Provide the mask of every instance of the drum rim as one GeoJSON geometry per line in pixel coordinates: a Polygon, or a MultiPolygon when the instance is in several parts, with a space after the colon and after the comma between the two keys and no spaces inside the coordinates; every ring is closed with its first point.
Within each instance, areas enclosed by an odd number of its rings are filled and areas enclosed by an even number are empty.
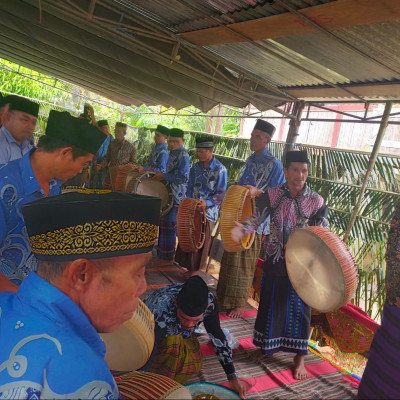
{"type": "Polygon", "coordinates": [[[182,251],[187,252],[193,252],[198,250],[202,248],[204,244],[205,238],[205,227],[207,220],[205,210],[200,211],[202,222],[201,227],[200,238],[201,238],[199,243],[195,243],[194,236],[195,226],[189,226],[189,237],[191,243],[187,243],[186,240],[181,241],[180,236],[182,236],[181,229],[181,224],[179,223],[183,210],[183,206],[186,206],[186,202],[188,205],[188,212],[194,209],[194,214],[196,211],[197,205],[201,203],[201,199],[188,198],[184,198],[179,205],[178,209],[177,220],[177,233],[179,244],[182,251]],[[184,243],[183,248],[180,244],[184,243]]]}
{"type": "MultiPolygon", "coordinates": [[[[342,272],[341,277],[343,285],[342,297],[341,301],[338,301],[339,306],[323,309],[320,307],[315,307],[306,302],[304,302],[314,309],[321,312],[331,312],[338,309],[347,303],[353,297],[354,293],[352,294],[349,289],[349,285],[347,284],[343,269],[339,260],[335,253],[326,243],[315,231],[318,230],[330,234],[334,234],[342,242],[355,266],[354,270],[355,274],[356,282],[358,281],[358,276],[357,265],[352,254],[346,245],[339,236],[329,229],[321,226],[304,226],[293,231],[290,235],[288,241],[285,246],[285,259],[287,262],[286,254],[287,248],[292,234],[305,234],[314,238],[318,239],[318,241],[324,245],[325,249],[329,250],[330,254],[337,264],[342,272]]],[[[293,287],[299,295],[298,291],[295,287],[296,285],[292,283],[293,278],[290,273],[291,269],[286,267],[287,273],[290,281],[293,287]]],[[[286,261],[286,266],[288,265],[286,261]]]]}
{"type": "MultiPolygon", "coordinates": [[[[237,209],[236,214],[235,220],[240,221],[243,209],[249,189],[241,185],[231,185],[227,190],[223,201],[221,207],[221,228],[220,232],[223,246],[225,251],[230,252],[239,252],[247,250],[253,245],[255,238],[256,232],[251,233],[247,245],[244,245],[243,238],[239,243],[235,243],[230,237],[230,231],[227,239],[225,236],[225,229],[222,229],[223,220],[224,216],[224,206],[230,190],[232,192],[240,189],[243,192],[239,193],[240,197],[240,208],[237,209]],[[228,245],[225,244],[228,240],[228,245]],[[239,210],[241,211],[239,216],[239,210]]],[[[253,212],[255,209],[255,201],[252,197],[250,200],[250,204],[253,212]]],[[[235,225],[233,223],[232,227],[235,225]]]]}

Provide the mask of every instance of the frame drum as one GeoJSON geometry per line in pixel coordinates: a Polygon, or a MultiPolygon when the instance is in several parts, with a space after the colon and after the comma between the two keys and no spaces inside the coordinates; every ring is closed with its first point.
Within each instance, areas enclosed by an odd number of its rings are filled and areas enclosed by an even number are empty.
{"type": "Polygon", "coordinates": [[[242,222],[247,218],[253,215],[253,211],[255,210],[255,200],[251,199],[247,196],[249,191],[247,188],[237,185],[233,185],[228,188],[221,206],[221,230],[220,228],[221,237],[225,251],[232,252],[238,252],[246,250],[252,246],[256,232],[244,236],[239,244],[233,241],[231,237],[231,231],[235,226],[235,221],[242,222]]]}
{"type": "Polygon", "coordinates": [[[153,172],[146,172],[141,174],[131,166],[129,168],[125,167],[121,168],[115,180],[115,190],[130,193],[135,193],[143,195],[152,196],[161,198],[161,216],[167,214],[171,209],[173,205],[173,196],[172,191],[169,185],[166,181],[160,181],[153,179],[151,179],[154,174],[153,172]]]}
{"type": "Polygon", "coordinates": [[[313,308],[321,312],[330,312],[338,309],[349,302],[354,295],[358,280],[358,272],[356,263],[351,253],[343,241],[334,233],[328,229],[320,226],[310,226],[295,230],[290,236],[286,245],[285,257],[288,275],[293,287],[303,301],[313,308]]]}
{"type": "Polygon", "coordinates": [[[119,376],[115,379],[120,392],[122,399],[140,400],[157,399],[187,400],[192,399],[191,393],[188,389],[177,382],[165,376],[148,372],[133,372],[119,376]]]}
{"type": "Polygon", "coordinates": [[[150,178],[155,175],[153,172],[146,172],[137,178],[134,188],[134,193],[151,196],[157,197],[161,198],[161,216],[167,215],[171,209],[173,205],[173,194],[169,184],[165,181],[161,181],[150,178]]]}
{"type": "Polygon", "coordinates": [[[117,331],[110,333],[102,333],[100,334],[106,346],[106,352],[105,359],[110,369],[116,371],[133,371],[138,369],[144,365],[150,357],[154,346],[154,316],[145,304],[139,299],[139,304],[132,318],[124,323],[117,331]]]}
{"type": "Polygon", "coordinates": [[[204,210],[199,210],[197,206],[202,202],[199,200],[188,198],[184,198],[180,204],[178,209],[177,220],[177,234],[181,250],[185,252],[193,252],[202,248],[204,243],[205,237],[206,215],[204,210]]]}

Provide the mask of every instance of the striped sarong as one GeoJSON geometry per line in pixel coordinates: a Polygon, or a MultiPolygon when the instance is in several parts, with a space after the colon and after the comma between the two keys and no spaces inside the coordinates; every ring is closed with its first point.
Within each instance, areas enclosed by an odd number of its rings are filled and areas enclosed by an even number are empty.
{"type": "Polygon", "coordinates": [[[253,280],[255,270],[261,246],[262,235],[256,234],[253,244],[249,249],[242,252],[224,252],[222,257],[217,289],[217,295],[219,304],[222,310],[228,311],[234,308],[245,306],[250,295],[250,290],[253,280]]]}
{"type": "Polygon", "coordinates": [[[263,354],[270,355],[280,351],[295,353],[301,355],[306,355],[308,352],[308,344],[311,316],[311,309],[307,304],[303,302],[294,289],[287,275],[285,277],[285,265],[283,259],[279,268],[275,265],[265,262],[263,266],[264,272],[261,286],[260,301],[254,329],[253,343],[260,348],[263,354]]]}
{"type": "Polygon", "coordinates": [[[399,366],[400,360],[400,308],[386,302],[384,307],[381,326],[376,331],[370,350],[368,360],[359,388],[358,399],[400,399],[400,370],[399,366]]]}
{"type": "Polygon", "coordinates": [[[202,355],[199,342],[197,338],[191,337],[185,338],[181,335],[171,335],[162,340],[156,352],[149,372],[157,373],[166,376],[180,383],[184,383],[194,375],[198,374],[202,366],[202,355]]]}
{"type": "Polygon", "coordinates": [[[176,225],[177,217],[178,205],[174,205],[171,210],[168,214],[160,218],[159,233],[158,243],[157,248],[157,256],[159,259],[170,260],[174,260],[176,241],[176,225]]]}

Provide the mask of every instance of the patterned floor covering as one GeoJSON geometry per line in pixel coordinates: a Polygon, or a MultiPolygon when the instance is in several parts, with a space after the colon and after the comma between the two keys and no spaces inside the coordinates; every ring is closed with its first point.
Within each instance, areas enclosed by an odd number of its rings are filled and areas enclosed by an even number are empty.
{"type": "MultiPolygon", "coordinates": [[[[231,334],[239,341],[240,345],[233,353],[233,359],[237,372],[248,384],[250,388],[247,393],[247,399],[353,399],[357,393],[359,381],[343,373],[321,358],[311,353],[307,355],[305,360],[309,376],[306,380],[298,381],[293,379],[291,369],[293,361],[293,354],[280,352],[271,357],[259,358],[257,349],[252,343],[252,333],[257,311],[249,306],[244,315],[241,319],[232,319],[222,312],[220,318],[222,327],[228,328],[231,334]]],[[[206,334],[200,334],[199,338],[203,354],[203,367],[199,375],[192,378],[190,382],[206,381],[228,386],[225,374],[215,354],[206,334]]],[[[144,296],[157,288],[176,282],[184,282],[183,269],[176,266],[154,268],[150,265],[147,270],[146,276],[148,284],[148,290],[144,296]]],[[[214,291],[216,286],[215,279],[205,274],[200,273],[209,285],[210,290],[214,291]]]]}

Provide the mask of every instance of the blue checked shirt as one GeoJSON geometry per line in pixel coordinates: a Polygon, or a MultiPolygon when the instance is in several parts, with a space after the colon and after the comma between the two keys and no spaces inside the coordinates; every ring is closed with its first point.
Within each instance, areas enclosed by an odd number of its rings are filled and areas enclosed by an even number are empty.
{"type": "Polygon", "coordinates": [[[198,162],[193,165],[190,171],[188,184],[187,188],[186,197],[205,200],[207,205],[206,212],[206,216],[208,220],[213,222],[217,221],[219,212],[218,195],[223,195],[226,190],[227,182],[227,171],[224,165],[214,157],[208,167],[204,169],[202,162],[198,162]]]}
{"type": "Polygon", "coordinates": [[[8,131],[4,126],[0,128],[0,165],[5,164],[9,162],[20,158],[32,149],[33,145],[28,141],[30,140],[25,140],[21,145],[17,142],[9,131],[8,131]]]}
{"type": "MultiPolygon", "coordinates": [[[[10,280],[14,284],[19,285],[32,270],[36,270],[37,265],[37,261],[32,252],[30,246],[26,228],[23,218],[21,209],[21,205],[46,197],[38,182],[34,174],[30,161],[30,153],[26,153],[22,158],[13,161],[0,167],[0,272],[10,280]]],[[[61,182],[53,179],[50,183],[49,197],[60,194],[61,190],[61,182]]]]}
{"type": "MultiPolygon", "coordinates": [[[[281,185],[285,182],[282,165],[280,161],[275,157],[272,154],[266,147],[263,152],[257,156],[253,153],[246,161],[245,167],[242,175],[238,183],[240,185],[250,185],[262,190],[265,192],[267,189],[281,185]]],[[[270,217],[258,228],[257,233],[265,235],[270,233],[269,232],[270,217]]]]}
{"type": "Polygon", "coordinates": [[[190,164],[190,159],[187,150],[182,146],[178,149],[170,152],[167,164],[166,174],[164,176],[164,180],[170,183],[172,190],[174,198],[174,204],[180,204],[181,200],[186,197],[187,184],[189,176],[190,164]]]}
{"type": "Polygon", "coordinates": [[[147,170],[151,169],[155,171],[158,171],[164,173],[166,172],[168,159],[168,152],[167,145],[164,143],[155,146],[150,155],[148,161],[147,166],[143,169],[147,170]]]}

